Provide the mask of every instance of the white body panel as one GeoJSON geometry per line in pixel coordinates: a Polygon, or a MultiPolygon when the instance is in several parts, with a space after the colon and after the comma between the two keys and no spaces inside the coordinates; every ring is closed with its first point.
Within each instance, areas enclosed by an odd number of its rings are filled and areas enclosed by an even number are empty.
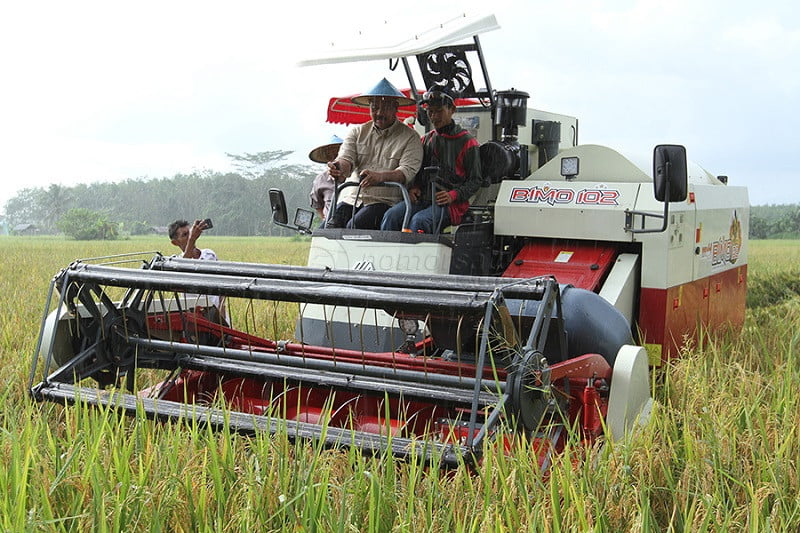
{"type": "MultiPolygon", "coordinates": [[[[626,243],[641,243],[641,287],[663,289],[684,284],[747,263],[746,239],[741,238],[748,231],[749,203],[746,188],[724,185],[698,165],[690,164],[687,201],[670,203],[667,230],[661,233],[634,234],[625,230],[625,210],[662,213],[665,205],[654,198],[652,177],[646,169],[612,149],[597,145],[582,145],[565,150],[525,180],[506,180],[501,184],[495,211],[495,232],[500,235],[600,241],[626,243]],[[577,156],[581,162],[578,177],[569,180],[560,175],[561,157],[577,156]]],[[[662,219],[647,217],[645,228],[661,228],[662,219]]],[[[634,228],[641,227],[641,216],[635,216],[634,228]]]]}
{"type": "Polygon", "coordinates": [[[342,270],[370,270],[396,272],[419,272],[435,274],[444,274],[449,272],[451,255],[451,247],[442,244],[431,242],[421,242],[411,244],[373,240],[368,232],[353,232],[352,236],[345,234],[341,240],[336,240],[318,236],[312,237],[308,266],[323,267],[342,270]]]}
{"type": "Polygon", "coordinates": [[[618,256],[599,294],[603,298],[610,303],[624,315],[630,325],[634,323],[634,315],[638,298],[639,276],[639,258],[637,254],[623,253],[618,256]]]}
{"type": "MultiPolygon", "coordinates": [[[[694,206],[685,202],[670,204],[667,229],[664,233],[643,234],[635,235],[635,241],[642,242],[642,287],[651,288],[666,288],[687,283],[693,280],[692,256],[694,252],[693,237],[695,210],[694,206]]],[[[645,198],[636,209],[655,213],[663,211],[663,203],[658,202],[653,198],[652,185],[646,187],[645,198]]],[[[662,220],[653,220],[655,226],[660,227],[662,220]]]]}
{"type": "MultiPolygon", "coordinates": [[[[307,266],[322,267],[339,270],[381,271],[444,274],[449,272],[451,253],[451,248],[445,245],[431,242],[410,244],[402,244],[372,240],[369,234],[352,234],[349,239],[346,234],[343,240],[336,240],[323,237],[313,237],[307,266]]],[[[370,324],[389,325],[393,319],[385,312],[378,312],[375,318],[373,313],[363,316],[361,310],[339,308],[335,309],[331,306],[310,305],[302,312],[305,317],[323,320],[332,320],[345,323],[366,322],[370,324]]]]}
{"type": "Polygon", "coordinates": [[[583,145],[564,150],[524,181],[505,180],[501,185],[495,212],[495,233],[502,235],[521,235],[584,240],[631,241],[632,236],[624,231],[624,210],[636,208],[641,187],[649,178],[644,172],[615,151],[596,145],[583,145]],[[568,181],[560,173],[560,158],[574,155],[580,158],[580,174],[576,179],[568,181]]]}
{"type": "Polygon", "coordinates": [[[568,239],[622,241],[632,241],[631,235],[624,231],[623,219],[620,214],[625,209],[634,209],[641,184],[615,184],[612,188],[601,183],[589,184],[543,181],[505,181],[501,184],[495,214],[495,226],[497,235],[535,236],[568,239]],[[588,206],[587,201],[600,202],[588,206]]]}
{"type": "MultiPolygon", "coordinates": [[[[437,242],[398,243],[375,240],[369,232],[354,231],[350,233],[344,230],[342,239],[332,239],[322,236],[313,236],[307,265],[341,270],[379,271],[445,274],[449,272],[451,257],[451,247],[437,242]]],[[[332,346],[377,351],[387,351],[398,348],[406,339],[398,328],[397,320],[384,311],[350,307],[340,307],[311,304],[301,307],[302,320],[298,321],[296,336],[302,343],[320,336],[320,331],[306,331],[306,328],[326,328],[324,343],[332,346]]],[[[321,342],[315,339],[312,343],[321,342]]]]}
{"type": "Polygon", "coordinates": [[[643,347],[626,345],[621,348],[617,356],[614,366],[607,415],[607,424],[612,440],[618,440],[634,431],[637,426],[646,424],[650,417],[653,401],[650,395],[647,353],[643,347]]]}
{"type": "Polygon", "coordinates": [[[724,194],[717,194],[710,185],[698,185],[694,188],[696,195],[697,214],[696,223],[699,253],[694,254],[694,271],[696,280],[747,263],[748,259],[747,241],[746,237],[749,233],[749,203],[746,188],[731,188],[724,194]],[[732,206],[744,206],[733,210],[732,206]]]}

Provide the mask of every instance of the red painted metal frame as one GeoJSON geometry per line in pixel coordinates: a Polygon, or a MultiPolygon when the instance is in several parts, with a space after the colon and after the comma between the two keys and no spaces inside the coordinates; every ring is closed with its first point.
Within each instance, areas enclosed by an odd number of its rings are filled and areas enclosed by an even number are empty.
{"type": "MultiPolygon", "coordinates": [[[[712,332],[740,328],[744,321],[746,298],[747,265],[743,265],[698,280],[666,289],[642,288],[640,294],[638,324],[643,344],[661,347],[660,360],[661,364],[679,355],[682,347],[687,344],[692,345],[696,343],[703,328],[712,332]]],[[[504,277],[526,278],[545,274],[552,275],[562,284],[569,284],[595,292],[599,291],[618,254],[615,246],[607,244],[561,241],[537,241],[525,245],[504,273],[504,277]],[[562,251],[571,253],[569,261],[562,263],[554,261],[562,251]]],[[[660,362],[651,359],[651,364],[660,362]]]]}
{"type": "MultiPolygon", "coordinates": [[[[235,376],[229,377],[205,371],[185,370],[168,387],[159,391],[159,397],[166,400],[191,403],[210,403],[221,398],[234,410],[259,415],[269,415],[290,420],[344,427],[360,431],[398,436],[416,435],[448,442],[466,442],[468,412],[462,407],[442,405],[431,401],[393,397],[271,380],[263,381],[235,376]]],[[[233,347],[280,354],[284,357],[330,359],[362,363],[366,365],[410,369],[434,373],[475,376],[474,365],[394,352],[374,353],[292,344],[281,344],[210,322],[197,313],[171,313],[167,321],[164,314],[150,315],[148,323],[151,333],[170,332],[174,335],[184,327],[192,333],[207,332],[225,336],[228,344],[235,343],[233,347]]],[[[550,366],[550,379],[555,393],[566,407],[565,418],[545,421],[546,426],[567,424],[580,430],[585,441],[590,442],[600,435],[608,404],[608,391],[612,370],[604,358],[597,354],[587,354],[550,366]]],[[[548,437],[532,436],[528,443],[538,452],[541,465],[549,453],[562,450],[566,431],[555,441],[548,437]]],[[[484,377],[505,380],[505,370],[486,367],[484,377]]],[[[520,439],[511,433],[497,437],[507,450],[520,439]]],[[[417,344],[420,350],[429,346],[430,338],[417,344]]]]}
{"type": "MultiPolygon", "coordinates": [[[[326,122],[336,124],[361,124],[371,120],[369,107],[361,106],[353,103],[351,99],[359,94],[353,94],[347,96],[330,98],[327,110],[326,122]]],[[[408,105],[399,107],[397,116],[400,121],[410,117],[416,117],[417,111],[416,105],[408,105]]],[[[455,102],[457,106],[479,105],[480,101],[476,99],[458,98],[455,102]]],[[[401,89],[405,96],[411,97],[411,93],[410,89],[401,89]]]]}
{"type": "Polygon", "coordinates": [[[699,280],[666,289],[641,288],[638,324],[643,336],[644,344],[661,345],[661,362],[666,362],[671,358],[678,356],[682,347],[687,343],[691,345],[697,342],[703,328],[711,332],[718,332],[726,329],[735,330],[743,326],[745,313],[746,297],[747,265],[724,271],[699,280]]]}
{"type": "Polygon", "coordinates": [[[604,280],[613,265],[618,253],[616,246],[602,244],[570,241],[537,241],[526,244],[503,273],[503,277],[528,278],[545,275],[552,275],[562,284],[568,284],[595,292],[599,291],[604,280]]]}

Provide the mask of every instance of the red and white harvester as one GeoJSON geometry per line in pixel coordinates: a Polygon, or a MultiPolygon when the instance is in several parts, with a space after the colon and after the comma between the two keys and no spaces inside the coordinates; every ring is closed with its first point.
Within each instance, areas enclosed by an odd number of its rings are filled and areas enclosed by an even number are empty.
{"type": "MultiPolygon", "coordinates": [[[[651,404],[649,368],[679,354],[680,347],[708,331],[741,325],[744,317],[749,209],[747,192],[687,161],[683,146],[659,145],[643,163],[600,145],[579,145],[576,118],[527,108],[528,93],[517,90],[495,91],[490,83],[478,35],[498,27],[494,17],[458,18],[393,46],[338,52],[302,63],[308,65],[380,59],[405,69],[415,101],[423,87],[446,84],[461,91],[456,120],[479,138],[484,181],[462,223],[433,235],[344,229],[311,229],[312,212],[300,208],[290,224],[282,191],[270,190],[273,222],[312,235],[308,267],[186,259],[154,255],[76,261],[53,277],[28,388],[35,400],[108,405],[154,418],[192,418],[213,426],[228,425],[241,432],[285,431],[293,438],[318,439],[331,446],[355,446],[371,452],[387,451],[445,466],[478,461],[489,444],[532,446],[543,468],[571,434],[590,444],[602,435],[616,440],[647,418],[651,404]],[[221,322],[208,312],[224,298],[232,322],[221,322]],[[294,323],[294,339],[279,338],[294,323]]],[[[345,99],[333,98],[329,107],[329,121],[353,123],[368,119],[345,99]]],[[[424,116],[413,106],[400,110],[423,132],[424,116]]]]}

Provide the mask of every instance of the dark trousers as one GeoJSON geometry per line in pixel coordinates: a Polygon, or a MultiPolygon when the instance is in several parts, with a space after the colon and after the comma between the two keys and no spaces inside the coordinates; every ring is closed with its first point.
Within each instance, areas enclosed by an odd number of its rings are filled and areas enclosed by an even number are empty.
{"type": "Polygon", "coordinates": [[[391,207],[387,204],[379,203],[364,205],[355,209],[355,215],[353,215],[353,206],[345,203],[339,203],[336,207],[332,218],[330,222],[326,227],[331,228],[340,228],[345,227],[359,229],[379,229],[385,212],[391,207]]]}
{"type": "Polygon", "coordinates": [[[325,228],[344,228],[353,214],[353,206],[342,202],[337,204],[330,218],[326,223],[325,228]]]}
{"type": "MultiPolygon", "coordinates": [[[[408,228],[412,233],[438,234],[446,227],[451,225],[449,210],[448,206],[441,206],[434,204],[412,203],[409,210],[409,214],[410,218],[408,228]]],[[[387,211],[382,220],[381,229],[391,231],[398,231],[402,229],[402,224],[406,209],[406,203],[400,202],[387,211]]]]}

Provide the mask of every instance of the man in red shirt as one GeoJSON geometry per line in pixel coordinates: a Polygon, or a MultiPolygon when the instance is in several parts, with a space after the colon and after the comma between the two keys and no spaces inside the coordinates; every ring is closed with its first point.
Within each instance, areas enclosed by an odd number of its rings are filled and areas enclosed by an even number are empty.
{"type": "MultiPolygon", "coordinates": [[[[422,168],[431,167],[439,168],[435,173],[419,172],[409,187],[409,195],[412,201],[409,228],[414,233],[435,233],[448,226],[459,224],[469,205],[469,199],[480,188],[482,180],[478,141],[452,119],[456,111],[455,99],[445,90],[436,89],[427,92],[422,100],[433,128],[422,138],[423,154],[422,168]],[[434,190],[430,189],[433,180],[434,190]]],[[[381,230],[401,230],[402,223],[406,207],[404,203],[399,203],[387,211],[381,223],[381,230]]]]}

